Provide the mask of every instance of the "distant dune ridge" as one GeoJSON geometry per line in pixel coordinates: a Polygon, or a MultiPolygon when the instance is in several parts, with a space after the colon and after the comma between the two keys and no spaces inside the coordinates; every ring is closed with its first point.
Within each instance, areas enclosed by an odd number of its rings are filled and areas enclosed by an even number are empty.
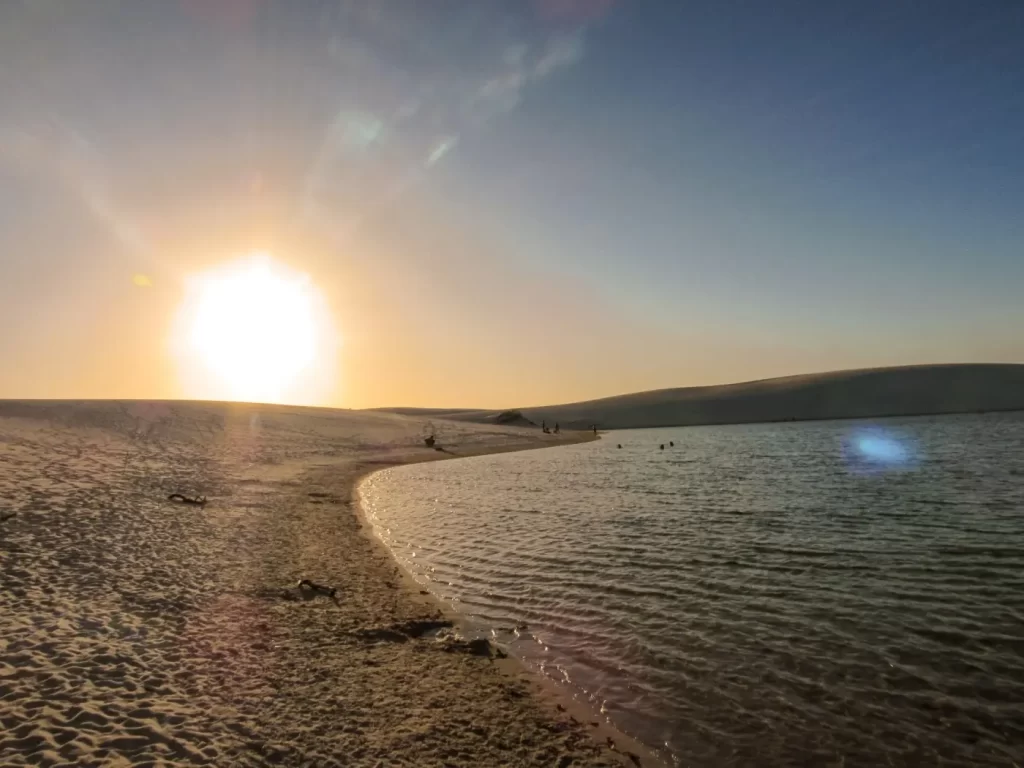
{"type": "MultiPolygon", "coordinates": [[[[716,386],[663,389],[566,404],[516,409],[524,418],[534,422],[560,423],[563,428],[586,428],[593,425],[608,429],[855,418],[1014,410],[1024,410],[1024,364],[948,364],[850,370],[802,375],[716,386]]],[[[509,411],[390,408],[381,410],[402,414],[474,422],[492,422],[509,411]]]]}

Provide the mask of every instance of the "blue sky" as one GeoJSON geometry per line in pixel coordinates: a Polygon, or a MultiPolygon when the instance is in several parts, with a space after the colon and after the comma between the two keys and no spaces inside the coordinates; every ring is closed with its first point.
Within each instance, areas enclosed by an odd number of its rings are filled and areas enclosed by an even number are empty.
{"type": "Polygon", "coordinates": [[[324,402],[341,405],[520,405],[606,395],[633,389],[711,383],[846,367],[931,362],[1024,361],[1024,146],[1024,5],[1012,2],[615,2],[592,0],[283,3],[258,0],[102,0],[74,5],[28,0],[0,8],[0,320],[19,331],[1,338],[0,396],[182,396],[164,340],[188,273],[250,249],[266,250],[312,278],[326,293],[344,340],[336,391],[324,402]],[[139,272],[153,278],[146,291],[131,282],[139,272]]]}
{"type": "MultiPolygon", "coordinates": [[[[1024,195],[1024,102],[1016,86],[1024,72],[1024,9],[1008,3],[935,3],[873,13],[861,3],[774,3],[775,13],[750,12],[763,4],[664,4],[621,6],[589,37],[587,59],[537,95],[495,132],[515,148],[506,167],[489,167],[472,183],[502,185],[525,155],[541,154],[538,165],[565,169],[544,185],[510,184],[508,205],[523,206],[523,217],[536,218],[530,206],[540,202],[544,240],[553,241],[562,230],[580,267],[598,265],[643,303],[654,298],[670,306],[680,294],[694,301],[723,300],[731,294],[750,302],[753,315],[770,309],[786,315],[840,304],[841,322],[861,325],[880,309],[892,318],[936,309],[937,299],[962,299],[979,310],[989,298],[1013,303],[1024,282],[1024,218],[1017,214],[1024,195]]],[[[484,166],[494,150],[483,147],[474,164],[484,166]]]]}

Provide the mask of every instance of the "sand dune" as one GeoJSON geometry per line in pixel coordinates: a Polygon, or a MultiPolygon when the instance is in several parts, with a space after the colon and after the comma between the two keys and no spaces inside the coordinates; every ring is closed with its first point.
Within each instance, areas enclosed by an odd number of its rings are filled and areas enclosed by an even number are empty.
{"type": "MultiPolygon", "coordinates": [[[[873,417],[1024,409],[1024,365],[1000,364],[962,364],[851,370],[796,376],[717,386],[664,389],[567,404],[517,409],[527,418],[539,424],[543,420],[572,428],[585,428],[593,424],[605,429],[873,417]]],[[[386,409],[411,416],[483,423],[493,419],[498,411],[447,409],[386,409]]]]}
{"type": "MultiPolygon", "coordinates": [[[[442,642],[423,630],[448,619],[406,582],[351,506],[353,481],[375,467],[443,456],[423,447],[424,422],[395,415],[200,403],[80,403],[0,402],[0,761],[1,765],[427,766],[632,764],[597,742],[590,729],[535,695],[522,673],[450,639],[442,642]],[[205,507],[168,501],[175,492],[209,497],[205,507]],[[336,597],[295,586],[301,578],[337,588],[336,597]]],[[[446,423],[438,434],[444,447],[456,454],[516,449],[558,442],[533,430],[446,423]]]]}

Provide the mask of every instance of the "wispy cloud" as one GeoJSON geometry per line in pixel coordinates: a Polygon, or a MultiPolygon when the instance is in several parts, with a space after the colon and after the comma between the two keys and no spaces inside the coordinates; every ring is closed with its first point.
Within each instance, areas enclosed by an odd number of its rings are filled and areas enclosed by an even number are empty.
{"type": "Polygon", "coordinates": [[[490,0],[463,3],[448,12],[423,11],[409,3],[348,3],[326,45],[328,57],[344,85],[337,107],[305,174],[300,210],[308,216],[353,185],[360,185],[358,210],[379,209],[379,199],[394,199],[394,188],[405,190],[417,183],[429,170],[448,158],[464,136],[485,131],[489,124],[519,107],[529,90],[580,62],[585,56],[587,25],[607,9],[608,3],[595,0],[526,3],[513,7],[490,0]],[[365,171],[369,166],[380,170],[388,180],[380,191],[365,171]]]}
{"type": "Polygon", "coordinates": [[[582,31],[578,31],[574,34],[549,41],[547,48],[544,53],[534,65],[533,74],[534,79],[543,79],[557,70],[574,64],[583,57],[584,48],[582,31]]]}
{"type": "Polygon", "coordinates": [[[504,69],[480,84],[476,93],[469,98],[472,108],[473,117],[479,122],[488,120],[502,113],[511,111],[519,105],[527,88],[580,61],[584,54],[584,32],[581,28],[570,34],[549,38],[537,47],[532,48],[524,43],[507,49],[503,58],[504,69]]]}

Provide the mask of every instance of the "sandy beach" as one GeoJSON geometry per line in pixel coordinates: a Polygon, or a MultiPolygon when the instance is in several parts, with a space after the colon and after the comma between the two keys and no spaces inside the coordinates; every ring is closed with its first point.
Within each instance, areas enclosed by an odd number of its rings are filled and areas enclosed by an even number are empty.
{"type": "Polygon", "coordinates": [[[638,761],[624,739],[608,745],[610,731],[545,692],[511,660],[497,660],[498,648],[472,646],[453,636],[448,617],[404,577],[352,505],[354,483],[368,472],[393,464],[577,441],[581,434],[544,435],[538,430],[434,422],[443,454],[422,445],[431,428],[425,421],[388,414],[207,403],[7,402],[0,406],[0,765],[432,766],[631,765],[638,761]],[[168,500],[174,494],[208,499],[204,506],[168,500]],[[336,593],[296,586],[302,578],[336,593]]]}

